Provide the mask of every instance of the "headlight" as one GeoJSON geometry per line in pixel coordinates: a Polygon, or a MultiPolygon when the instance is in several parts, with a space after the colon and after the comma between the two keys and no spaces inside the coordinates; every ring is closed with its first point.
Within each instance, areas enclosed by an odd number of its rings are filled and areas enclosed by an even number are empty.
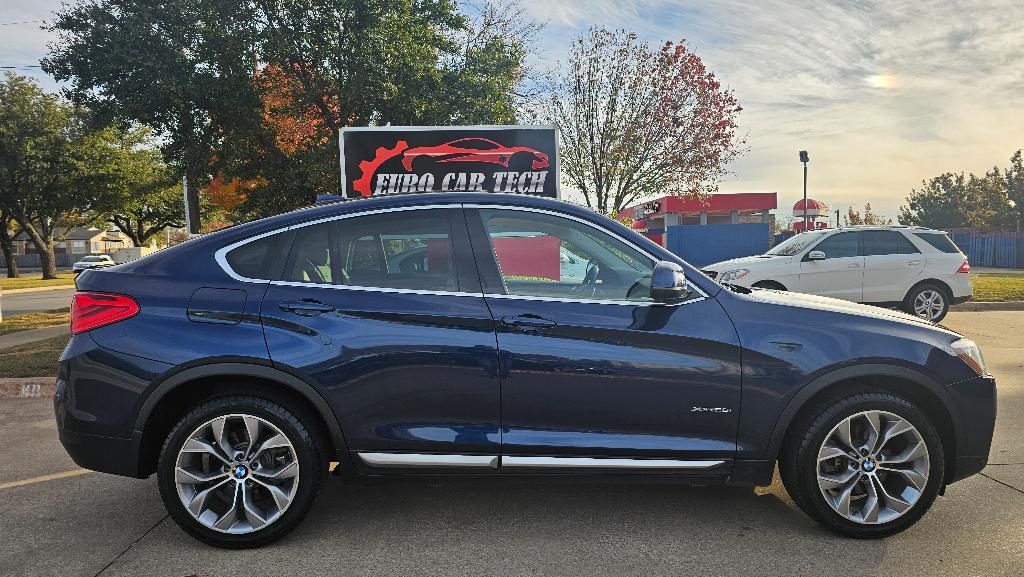
{"type": "Polygon", "coordinates": [[[736,269],[725,272],[721,275],[717,280],[721,282],[727,282],[737,280],[745,276],[750,272],[749,269],[736,269]]]}
{"type": "Polygon", "coordinates": [[[979,348],[975,342],[971,340],[962,338],[950,344],[950,346],[954,353],[962,359],[976,371],[980,375],[986,373],[985,361],[979,348]]]}

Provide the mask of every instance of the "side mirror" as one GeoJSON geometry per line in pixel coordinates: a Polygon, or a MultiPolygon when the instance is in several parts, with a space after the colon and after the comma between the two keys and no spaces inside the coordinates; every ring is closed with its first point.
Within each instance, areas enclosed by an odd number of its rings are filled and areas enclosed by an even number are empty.
{"type": "Polygon", "coordinates": [[[676,264],[668,261],[659,261],[653,271],[651,281],[651,296],[655,301],[668,302],[681,300],[689,294],[689,290],[683,268],[676,264]]]}
{"type": "Polygon", "coordinates": [[[806,259],[810,261],[819,260],[823,260],[827,257],[823,251],[814,250],[816,251],[810,251],[807,255],[806,259]]]}

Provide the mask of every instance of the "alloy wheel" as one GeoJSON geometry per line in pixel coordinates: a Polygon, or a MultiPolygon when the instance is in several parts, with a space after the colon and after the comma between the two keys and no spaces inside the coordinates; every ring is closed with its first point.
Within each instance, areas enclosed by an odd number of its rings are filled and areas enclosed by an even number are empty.
{"type": "Polygon", "coordinates": [[[902,516],[918,502],[927,485],[930,467],[928,448],[920,432],[907,420],[891,412],[873,410],[860,412],[846,418],[833,428],[820,447],[817,460],[817,475],[819,488],[824,499],[835,512],[847,519],[859,524],[880,524],[892,521],[902,516]]]}
{"type": "Polygon", "coordinates": [[[298,487],[299,465],[294,447],[278,427],[259,417],[243,414],[230,414],[209,420],[191,433],[178,453],[175,470],[175,483],[181,503],[193,518],[212,530],[233,534],[253,533],[269,525],[281,517],[292,502],[298,487]]]}
{"type": "Polygon", "coordinates": [[[915,296],[913,304],[914,313],[920,317],[929,320],[933,320],[939,317],[943,312],[945,305],[945,300],[940,291],[932,289],[924,289],[915,296]]]}

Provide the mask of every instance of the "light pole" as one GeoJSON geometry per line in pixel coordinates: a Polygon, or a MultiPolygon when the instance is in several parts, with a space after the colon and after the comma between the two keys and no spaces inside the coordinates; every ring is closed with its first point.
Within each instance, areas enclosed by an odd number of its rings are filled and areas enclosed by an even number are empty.
{"type": "Polygon", "coordinates": [[[799,153],[799,158],[803,165],[803,213],[804,231],[808,231],[808,217],[807,194],[807,164],[809,161],[809,156],[807,150],[801,150],[799,153]]]}

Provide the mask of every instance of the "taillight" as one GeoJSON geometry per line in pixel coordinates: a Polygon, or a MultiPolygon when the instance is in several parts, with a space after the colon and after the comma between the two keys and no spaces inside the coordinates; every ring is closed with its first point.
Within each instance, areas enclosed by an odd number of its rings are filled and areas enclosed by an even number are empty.
{"type": "Polygon", "coordinates": [[[962,273],[966,274],[970,272],[970,270],[969,261],[965,259],[961,266],[956,270],[956,274],[962,273]]]}
{"type": "Polygon", "coordinates": [[[132,297],[116,294],[92,292],[75,292],[73,299],[71,313],[71,333],[76,334],[121,321],[129,318],[139,313],[140,307],[132,297]]]}

